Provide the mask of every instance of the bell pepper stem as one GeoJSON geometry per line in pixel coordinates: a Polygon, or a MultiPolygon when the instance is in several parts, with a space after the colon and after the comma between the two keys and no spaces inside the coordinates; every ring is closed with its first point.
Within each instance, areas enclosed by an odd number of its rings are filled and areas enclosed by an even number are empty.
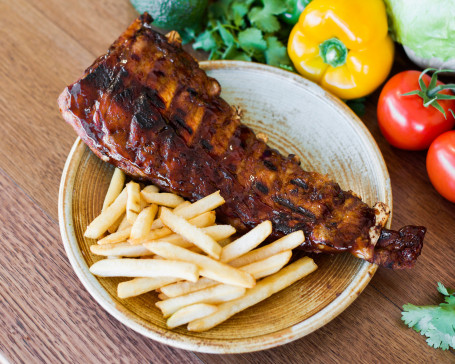
{"type": "Polygon", "coordinates": [[[338,67],[344,65],[346,62],[348,50],[344,44],[339,39],[334,37],[329,39],[325,41],[319,45],[320,55],[325,63],[333,67],[338,67]]]}

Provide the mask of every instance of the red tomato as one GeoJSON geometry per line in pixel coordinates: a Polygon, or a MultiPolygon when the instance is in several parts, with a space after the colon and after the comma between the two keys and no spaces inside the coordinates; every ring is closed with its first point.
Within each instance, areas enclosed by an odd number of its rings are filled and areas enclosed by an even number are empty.
{"type": "Polygon", "coordinates": [[[429,148],[426,161],[427,171],[430,179],[434,187],[440,194],[451,202],[455,202],[455,130],[446,132],[435,139],[429,148]]]}
{"type": "MultiPolygon", "coordinates": [[[[446,113],[446,119],[442,113],[432,106],[424,107],[422,98],[418,95],[402,96],[402,94],[415,90],[420,90],[418,80],[421,72],[417,71],[404,71],[392,77],[385,85],[379,97],[377,112],[378,119],[381,132],[390,144],[398,148],[410,150],[422,150],[428,148],[433,140],[440,134],[453,128],[455,124],[455,120],[449,110],[452,109],[455,113],[455,100],[442,100],[438,101],[446,113]]],[[[426,74],[422,77],[426,85],[430,83],[431,77],[426,74]]],[[[451,94],[450,90],[445,90],[439,93],[451,94]]],[[[437,85],[443,84],[438,81],[437,85]]]]}

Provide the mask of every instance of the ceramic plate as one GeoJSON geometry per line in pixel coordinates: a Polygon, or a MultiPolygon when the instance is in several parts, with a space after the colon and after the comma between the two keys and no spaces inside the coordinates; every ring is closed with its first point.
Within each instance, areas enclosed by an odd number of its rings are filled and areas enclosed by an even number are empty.
{"type": "MultiPolygon", "coordinates": [[[[189,332],[183,327],[168,331],[160,311],[153,305],[157,300],[156,293],[151,293],[123,300],[116,297],[116,288],[121,278],[95,278],[87,269],[100,258],[91,254],[89,247],[94,241],[82,237],[86,226],[100,211],[113,169],[92,154],[82,141],[77,139],[68,157],[61,181],[59,201],[59,216],[62,238],[70,261],[78,277],[97,302],[121,322],[140,333],[162,343],[189,350],[216,353],[236,353],[262,350],[286,343],[309,334],[327,323],[339,314],[355,300],[368,283],[376,270],[376,266],[347,254],[332,256],[319,256],[314,259],[319,267],[315,272],[265,301],[238,314],[214,329],[200,333],[189,332]]],[[[285,153],[293,153],[300,157],[304,169],[326,173],[346,190],[351,189],[370,205],[380,200],[392,207],[392,200],[389,176],[382,156],[374,140],[365,126],[343,103],[313,83],[295,74],[270,66],[237,61],[200,62],[209,75],[217,79],[222,87],[222,97],[243,111],[243,122],[255,130],[269,135],[269,145],[285,153]]]]}

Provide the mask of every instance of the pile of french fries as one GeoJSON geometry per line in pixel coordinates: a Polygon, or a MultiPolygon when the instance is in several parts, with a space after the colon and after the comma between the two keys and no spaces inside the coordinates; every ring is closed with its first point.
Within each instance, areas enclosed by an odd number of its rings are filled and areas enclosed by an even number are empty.
{"type": "Polygon", "coordinates": [[[167,327],[173,328],[186,324],[189,331],[205,331],[221,323],[237,313],[263,300],[309,274],[317,268],[312,259],[304,257],[285,267],[292,255],[292,250],[304,241],[303,231],[296,231],[270,244],[257,248],[272,232],[271,221],[264,221],[246,234],[233,240],[236,229],[229,225],[217,225],[214,210],[225,202],[219,191],[191,204],[175,194],[159,192],[157,186],[149,185],[143,188],[136,182],[130,181],[125,185],[125,174],[117,168],[111,180],[100,215],[89,224],[84,235],[88,238],[97,239],[97,243],[91,246],[91,253],[107,257],[91,265],[90,270],[94,275],[105,277],[130,277],[134,278],[118,285],[118,296],[123,299],[156,290],[160,300],[156,304],[167,320],[167,327]]]}

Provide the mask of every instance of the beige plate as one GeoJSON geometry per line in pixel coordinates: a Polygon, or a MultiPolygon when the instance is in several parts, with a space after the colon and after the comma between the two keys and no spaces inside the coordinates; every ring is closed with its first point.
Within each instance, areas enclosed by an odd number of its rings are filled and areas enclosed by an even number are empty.
{"type": "MultiPolygon", "coordinates": [[[[199,333],[189,332],[183,327],[171,331],[165,328],[165,321],[154,304],[158,300],[154,293],[123,300],[116,298],[116,286],[122,279],[95,278],[87,268],[100,258],[91,254],[89,246],[95,242],[82,236],[88,223],[99,213],[113,168],[95,157],[78,138],[68,157],[61,181],[59,200],[59,218],[62,237],[69,260],[82,283],[99,304],[121,322],[143,335],[166,344],[189,350],[216,353],[238,353],[267,349],[303,337],[329,322],[353,302],[369,282],[378,267],[347,254],[315,257],[319,270],[269,299],[236,315],[221,325],[207,332],[199,333]]],[[[374,140],[365,126],[345,105],[316,85],[295,74],[269,66],[237,61],[201,62],[202,67],[223,86],[222,96],[231,104],[243,109],[243,121],[257,132],[261,131],[269,135],[269,144],[284,153],[294,153],[300,157],[303,168],[327,173],[345,189],[352,189],[370,205],[380,200],[392,207],[392,200],[389,176],[382,156],[374,140]]]]}

